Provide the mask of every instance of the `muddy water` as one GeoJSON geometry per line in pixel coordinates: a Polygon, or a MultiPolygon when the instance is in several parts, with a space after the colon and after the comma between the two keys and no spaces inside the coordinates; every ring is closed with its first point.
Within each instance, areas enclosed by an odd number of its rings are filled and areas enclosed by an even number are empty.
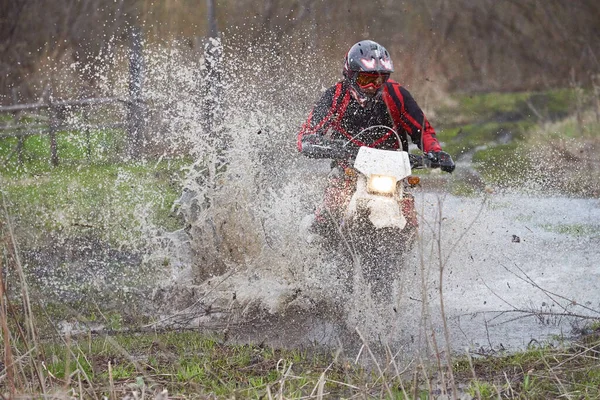
{"type": "MultiPolygon", "coordinates": [[[[600,254],[600,201],[595,200],[546,197],[518,194],[490,195],[483,204],[483,199],[468,199],[424,193],[419,200],[430,207],[423,218],[432,221],[441,201],[443,253],[447,258],[444,276],[444,298],[454,346],[489,349],[524,347],[533,341],[550,339],[555,335],[569,336],[577,328],[582,326],[582,320],[569,315],[574,314],[593,317],[600,317],[600,271],[597,267],[597,259],[600,254]]],[[[439,236],[425,230],[424,238],[427,243],[435,242],[439,236]]],[[[432,312],[434,321],[440,321],[438,306],[432,312]]]]}
{"type": "MultiPolygon", "coordinates": [[[[381,349],[387,346],[409,358],[417,351],[430,346],[433,338],[442,346],[444,332],[440,298],[440,267],[443,267],[443,297],[451,344],[454,351],[463,352],[465,348],[475,351],[515,350],[536,342],[552,340],[561,335],[567,338],[585,325],[585,318],[600,317],[600,269],[596,266],[600,253],[600,200],[518,193],[491,193],[474,197],[460,197],[447,194],[443,185],[426,185],[414,193],[420,218],[420,231],[416,243],[401,262],[399,275],[394,278],[392,296],[376,301],[355,264],[340,261],[317,245],[306,243],[297,225],[320,198],[329,163],[309,160],[288,171],[278,182],[287,182],[270,194],[254,212],[260,217],[259,234],[263,241],[243,263],[227,263],[227,272],[202,282],[194,279],[194,258],[189,248],[190,242],[183,230],[163,237],[175,245],[161,251],[161,257],[169,257],[173,277],[167,281],[163,275],[143,298],[144,308],[157,326],[192,326],[219,333],[232,342],[268,343],[274,346],[292,347],[314,345],[343,350],[354,358],[365,341],[381,349]]],[[[72,254],[75,265],[92,260],[117,259],[117,253],[106,252],[72,254]]],[[[136,267],[128,265],[126,270],[136,274],[136,267]]],[[[120,269],[112,275],[123,277],[120,269]]],[[[60,275],[59,282],[71,280],[60,275]]]]}
{"type": "MultiPolygon", "coordinates": [[[[408,355],[431,344],[432,337],[441,345],[443,338],[443,320],[440,310],[440,267],[443,267],[443,297],[451,344],[454,351],[461,352],[465,349],[486,352],[502,349],[515,350],[536,342],[552,340],[561,335],[567,338],[586,323],[584,317],[600,317],[600,271],[595,264],[600,252],[600,202],[596,199],[578,199],[515,193],[492,193],[474,197],[456,197],[437,189],[421,189],[414,193],[421,220],[420,235],[415,245],[402,262],[400,275],[395,279],[393,296],[382,301],[374,301],[369,288],[353,265],[341,264],[314,244],[306,245],[295,224],[310,207],[298,210],[288,200],[290,195],[304,206],[319,197],[322,179],[315,179],[302,190],[292,190],[278,201],[288,206],[285,218],[281,217],[282,205],[274,201],[272,215],[267,215],[263,227],[269,240],[259,257],[196,287],[192,302],[183,310],[183,320],[206,329],[224,332],[230,341],[267,343],[277,346],[294,347],[307,344],[346,349],[352,356],[366,342],[408,355]],[[350,291],[342,282],[353,281],[354,291],[350,291]]],[[[321,172],[327,169],[324,163],[313,168],[321,172]]],[[[162,315],[174,315],[172,309],[162,315]]]]}

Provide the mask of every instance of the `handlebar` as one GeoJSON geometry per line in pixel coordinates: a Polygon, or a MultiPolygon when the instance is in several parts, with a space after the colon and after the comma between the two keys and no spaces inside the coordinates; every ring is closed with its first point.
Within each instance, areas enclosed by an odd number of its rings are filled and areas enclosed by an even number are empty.
{"type": "Polygon", "coordinates": [[[426,166],[424,160],[425,158],[421,155],[420,155],[409,153],[409,160],[411,168],[412,169],[421,169],[426,168],[426,166]]]}
{"type": "MultiPolygon", "coordinates": [[[[328,139],[320,135],[312,134],[314,135],[305,136],[302,140],[302,153],[307,156],[313,158],[328,158],[336,160],[346,160],[355,158],[358,152],[358,148],[346,146],[348,142],[344,140],[334,140],[328,139]]],[[[451,173],[454,169],[455,165],[450,155],[442,151],[438,152],[431,152],[419,155],[409,153],[409,161],[412,169],[435,168],[440,168],[444,171],[451,173]]]]}
{"type": "Polygon", "coordinates": [[[422,155],[410,154],[409,152],[409,160],[411,165],[411,169],[434,168],[439,168],[443,171],[447,172],[452,173],[455,168],[455,164],[450,155],[445,152],[442,151],[438,152],[432,152],[426,153],[422,155]]]}
{"type": "Polygon", "coordinates": [[[305,136],[302,141],[302,153],[307,156],[313,158],[329,158],[333,159],[344,160],[355,157],[358,150],[350,147],[346,147],[346,142],[343,140],[331,140],[319,135],[311,135],[309,136],[305,136]]]}

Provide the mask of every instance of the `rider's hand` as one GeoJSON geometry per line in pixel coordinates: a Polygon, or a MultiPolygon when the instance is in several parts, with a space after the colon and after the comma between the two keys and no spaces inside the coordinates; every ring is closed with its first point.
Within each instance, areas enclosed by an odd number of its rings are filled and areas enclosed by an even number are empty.
{"type": "Polygon", "coordinates": [[[455,170],[455,164],[450,155],[442,150],[438,152],[428,152],[427,157],[429,161],[432,168],[439,168],[443,171],[451,173],[455,170]]]}

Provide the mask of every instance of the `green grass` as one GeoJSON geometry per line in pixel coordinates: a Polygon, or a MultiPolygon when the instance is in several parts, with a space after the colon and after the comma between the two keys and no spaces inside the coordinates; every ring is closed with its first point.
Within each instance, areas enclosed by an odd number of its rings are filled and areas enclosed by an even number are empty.
{"type": "Polygon", "coordinates": [[[497,185],[510,185],[517,186],[527,179],[527,173],[530,169],[530,161],[526,153],[518,142],[514,141],[508,144],[493,146],[477,152],[473,157],[473,163],[477,169],[487,181],[497,185]]]}
{"type": "Polygon", "coordinates": [[[493,120],[500,121],[514,121],[528,119],[536,120],[539,116],[549,121],[561,119],[571,114],[575,109],[579,97],[585,104],[590,102],[591,93],[568,88],[563,89],[553,89],[541,92],[501,92],[479,93],[462,93],[453,94],[452,98],[457,104],[443,107],[438,111],[441,122],[446,125],[469,123],[474,123],[493,120]]]}
{"type": "Polygon", "coordinates": [[[75,167],[63,165],[41,173],[22,172],[3,180],[3,191],[9,203],[10,214],[17,223],[17,227],[28,231],[28,236],[46,235],[50,232],[60,232],[70,237],[74,237],[91,233],[106,241],[120,245],[134,243],[142,239],[142,232],[146,224],[154,224],[167,230],[174,230],[181,226],[181,222],[170,213],[173,202],[181,193],[180,181],[182,161],[176,160],[157,163],[86,164],[75,167]]]}
{"type": "MultiPolygon", "coordinates": [[[[557,89],[542,92],[464,94],[455,94],[450,97],[455,101],[439,109],[434,122],[444,149],[456,159],[466,156],[472,157],[473,166],[484,180],[484,184],[493,187],[534,188],[552,190],[553,194],[574,195],[588,197],[600,194],[600,181],[595,172],[598,168],[593,161],[600,147],[600,127],[593,111],[595,101],[591,92],[577,89],[557,89]],[[573,117],[579,111],[579,118],[573,117]]],[[[469,182],[464,182],[453,189],[455,193],[470,195],[478,190],[468,191],[469,182]]]]}
{"type": "MultiPolygon", "coordinates": [[[[429,392],[429,387],[439,392],[439,373],[433,369],[424,374],[421,366],[415,366],[400,377],[382,364],[383,373],[373,366],[367,367],[316,348],[294,349],[279,349],[266,346],[223,343],[223,337],[188,331],[172,331],[161,333],[135,333],[104,336],[81,335],[60,340],[48,340],[41,344],[40,359],[45,365],[44,374],[48,388],[70,386],[77,394],[82,387],[88,394],[107,395],[111,392],[120,398],[135,391],[150,393],[167,388],[170,396],[185,398],[275,398],[280,393],[286,398],[292,399],[315,396],[321,383],[326,398],[369,398],[420,399],[435,398],[436,394],[429,392]],[[68,373],[71,377],[70,383],[66,383],[68,373]]],[[[600,394],[600,366],[598,362],[600,339],[597,335],[589,335],[583,340],[561,348],[537,347],[513,354],[479,357],[473,359],[455,358],[453,366],[460,394],[485,399],[505,398],[512,399],[534,399],[557,398],[566,393],[576,394],[578,399],[596,399],[600,394]]]]}
{"type": "Polygon", "coordinates": [[[474,375],[478,378],[470,382],[469,393],[474,396],[478,388],[483,399],[501,398],[535,399],[559,398],[569,393],[580,399],[596,399],[600,394],[600,364],[598,360],[599,354],[597,350],[600,345],[600,337],[594,334],[583,338],[579,341],[568,346],[557,348],[548,346],[532,348],[528,350],[507,355],[491,356],[476,358],[472,360],[473,368],[472,370],[467,359],[456,361],[454,369],[459,379],[468,379],[474,375]]]}
{"type": "MultiPolygon", "coordinates": [[[[108,364],[110,360],[112,377],[118,392],[125,394],[127,390],[126,382],[139,381],[167,388],[172,395],[183,395],[188,394],[222,396],[228,397],[234,395],[244,398],[258,398],[267,394],[267,390],[277,391],[285,379],[284,392],[293,399],[309,394],[315,386],[321,374],[331,362],[331,356],[298,350],[284,350],[248,345],[223,345],[214,337],[192,332],[170,332],[161,334],[137,334],[90,338],[86,336],[71,339],[69,354],[65,344],[45,344],[44,353],[48,361],[48,369],[56,379],[55,384],[64,378],[64,371],[74,371],[82,367],[97,387],[108,387],[110,378],[108,364]],[[302,378],[297,377],[297,373],[302,373],[302,378]]],[[[347,379],[344,370],[339,368],[329,368],[330,378],[343,382],[347,379]]],[[[328,390],[340,394],[347,393],[346,386],[328,382],[328,390]]]]}
{"type": "Polygon", "coordinates": [[[543,132],[546,140],[554,140],[577,139],[588,137],[597,137],[600,130],[600,123],[594,120],[588,121],[582,126],[578,124],[577,120],[572,118],[573,119],[567,119],[558,126],[548,128],[543,132]]]}
{"type": "Polygon", "coordinates": [[[88,234],[91,230],[102,239],[120,244],[136,235],[140,228],[141,219],[167,228],[173,228],[177,223],[169,217],[170,206],[180,192],[177,179],[182,161],[178,160],[157,163],[126,163],[119,161],[124,147],[124,132],[118,130],[90,131],[88,137],[85,132],[58,132],[57,139],[58,167],[52,167],[50,160],[50,141],[48,135],[29,136],[23,143],[21,158],[13,151],[19,139],[11,138],[0,140],[0,175],[3,191],[9,202],[10,212],[18,228],[26,229],[28,233],[25,237],[36,237],[53,232],[65,233],[69,236],[88,234]]]}
{"type": "MultiPolygon", "coordinates": [[[[75,167],[85,162],[96,163],[109,163],[118,161],[125,148],[125,133],[121,130],[105,130],[99,131],[95,130],[88,133],[84,131],[63,131],[57,132],[57,153],[59,161],[59,165],[75,167]]],[[[7,176],[20,176],[24,174],[38,175],[52,170],[51,160],[50,139],[48,134],[30,136],[23,139],[21,154],[21,160],[16,150],[19,139],[15,138],[0,139],[0,160],[4,161],[0,164],[0,174],[7,176]]]]}
{"type": "Polygon", "coordinates": [[[546,224],[541,227],[548,232],[558,233],[572,236],[577,237],[600,237],[600,225],[574,224],[570,225],[560,224],[546,224]]]}
{"type": "MultiPolygon", "coordinates": [[[[128,314],[102,322],[110,329],[118,329],[127,324],[136,313],[138,291],[156,282],[157,273],[169,266],[169,259],[145,260],[139,255],[147,254],[152,238],[164,232],[172,232],[185,226],[183,220],[171,210],[175,201],[182,194],[182,178],[190,161],[183,158],[124,162],[119,155],[123,152],[118,149],[121,133],[117,131],[96,132],[92,135],[91,156],[87,152],[87,143],[79,142],[80,136],[65,131],[58,136],[60,164],[55,168],[50,165],[47,137],[29,137],[25,143],[22,163],[15,157],[0,166],[0,186],[14,230],[15,237],[27,267],[25,273],[36,292],[44,293],[42,312],[47,312],[55,316],[72,314],[73,310],[92,316],[98,303],[121,311],[127,303],[128,314]],[[32,260],[29,255],[38,255],[32,260]]],[[[0,159],[10,153],[16,140],[0,140],[0,159]]]]}
{"type": "Polygon", "coordinates": [[[530,120],[510,122],[503,122],[490,121],[473,124],[467,124],[457,127],[447,129],[440,132],[438,136],[439,140],[444,143],[444,150],[456,156],[456,157],[474,150],[481,146],[491,147],[498,145],[508,137],[513,141],[522,140],[526,134],[528,130],[535,126],[534,122],[530,120]]]}
{"type": "Polygon", "coordinates": [[[477,380],[471,381],[467,390],[469,394],[473,398],[477,398],[477,396],[481,396],[481,399],[493,399],[498,397],[498,391],[494,385],[490,383],[486,382],[481,382],[477,380]]]}

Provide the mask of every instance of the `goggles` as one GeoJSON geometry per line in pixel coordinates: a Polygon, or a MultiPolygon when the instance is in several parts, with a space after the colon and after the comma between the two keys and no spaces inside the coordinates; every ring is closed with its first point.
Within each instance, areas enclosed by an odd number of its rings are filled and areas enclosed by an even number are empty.
{"type": "Polygon", "coordinates": [[[356,78],[356,82],[360,87],[364,87],[369,85],[373,85],[376,87],[383,85],[388,79],[390,75],[385,73],[383,74],[375,72],[359,72],[356,78]]]}

